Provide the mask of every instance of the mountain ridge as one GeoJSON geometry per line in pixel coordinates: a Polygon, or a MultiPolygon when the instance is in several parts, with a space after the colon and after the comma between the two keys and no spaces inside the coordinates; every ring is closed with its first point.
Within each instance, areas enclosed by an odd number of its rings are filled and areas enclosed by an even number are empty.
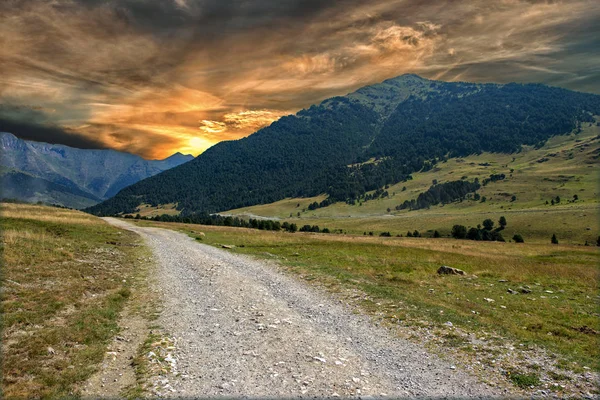
{"type": "Polygon", "coordinates": [[[600,115],[600,96],[534,84],[492,84],[432,81],[413,75],[405,75],[359,89],[345,96],[337,96],[281,119],[243,139],[218,143],[189,163],[157,175],[125,189],[118,196],[87,210],[98,215],[134,212],[141,203],[153,205],[176,203],[183,215],[200,212],[215,212],[257,204],[263,204],[289,197],[306,197],[326,193],[332,201],[352,201],[365,192],[410,178],[412,172],[430,168],[436,163],[445,159],[484,151],[499,152],[517,152],[521,145],[536,145],[555,135],[567,133],[574,129],[583,121],[593,121],[592,115],[600,115]],[[370,158],[376,158],[378,163],[366,163],[370,158]]]}
{"type": "MultiPolygon", "coordinates": [[[[0,165],[6,169],[20,172],[32,177],[42,179],[36,181],[36,187],[43,191],[43,181],[60,186],[52,186],[52,192],[70,191],[77,196],[82,197],[80,192],[88,194],[84,197],[95,202],[109,198],[125,187],[153,175],[193,159],[191,155],[174,154],[163,160],[146,160],[136,155],[109,149],[79,149],[64,145],[23,140],[8,132],[0,132],[0,165]]],[[[35,200],[36,196],[24,195],[32,191],[20,191],[9,184],[15,180],[4,179],[3,192],[14,194],[22,193],[22,196],[16,196],[21,200],[35,200]]],[[[52,196],[44,195],[38,197],[52,200],[52,196]]],[[[90,203],[82,204],[78,200],[76,204],[89,207],[90,203]]],[[[63,200],[56,203],[63,205],[65,196],[60,195],[63,200]]]]}

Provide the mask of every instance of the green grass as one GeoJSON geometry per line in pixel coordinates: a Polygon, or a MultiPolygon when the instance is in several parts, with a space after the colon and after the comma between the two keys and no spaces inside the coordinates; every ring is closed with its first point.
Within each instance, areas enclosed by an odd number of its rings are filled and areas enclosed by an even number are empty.
{"type": "Polygon", "coordinates": [[[540,377],[536,374],[526,374],[514,373],[509,375],[511,380],[515,385],[519,387],[524,388],[534,387],[540,385],[540,377]]]}
{"type": "Polygon", "coordinates": [[[51,398],[77,395],[77,386],[85,381],[95,370],[104,357],[107,342],[117,333],[119,313],[130,296],[141,248],[135,235],[110,226],[99,219],[80,212],[48,207],[17,204],[2,204],[0,223],[3,233],[2,247],[4,264],[2,276],[2,390],[4,398],[39,397],[51,398]]]}
{"type": "MultiPolygon", "coordinates": [[[[600,346],[598,335],[591,333],[600,330],[597,311],[597,294],[600,254],[597,248],[579,246],[461,241],[452,239],[398,238],[271,232],[243,229],[140,221],[140,223],[181,230],[196,238],[198,230],[204,232],[203,243],[217,246],[224,244],[236,246],[231,251],[271,259],[275,258],[290,271],[309,281],[317,282],[335,292],[357,289],[368,296],[362,305],[365,310],[405,324],[417,324],[423,321],[434,326],[441,326],[448,321],[469,332],[495,332],[498,337],[505,337],[524,345],[540,345],[570,366],[573,361],[599,371],[600,346]],[[435,272],[441,264],[466,270],[467,276],[440,276],[435,272]],[[531,288],[531,294],[508,294],[508,288],[516,290],[525,285],[531,288]]],[[[451,348],[464,346],[457,338],[445,338],[451,348]]]]}
{"type": "Polygon", "coordinates": [[[600,217],[598,200],[600,196],[600,172],[597,167],[600,150],[600,127],[586,125],[581,133],[553,137],[540,149],[529,148],[515,154],[494,154],[488,153],[450,160],[440,163],[432,170],[413,174],[414,179],[391,186],[387,189],[390,194],[389,198],[367,201],[358,206],[339,203],[313,211],[307,210],[308,204],[322,201],[326,196],[300,199],[287,199],[270,204],[247,207],[226,212],[233,215],[275,217],[302,225],[307,224],[343,230],[355,234],[372,231],[377,234],[388,230],[395,235],[417,230],[431,235],[434,229],[447,236],[454,224],[475,226],[488,217],[496,221],[503,215],[509,221],[503,237],[508,240],[516,233],[522,234],[526,242],[549,243],[552,233],[556,233],[561,242],[572,244],[594,243],[600,234],[600,217]],[[478,178],[482,181],[490,175],[504,173],[507,179],[483,186],[478,192],[487,198],[487,202],[466,201],[415,211],[396,211],[395,207],[406,200],[413,199],[430,187],[434,178],[440,183],[463,179],[471,180],[478,178]],[[544,204],[559,195],[562,203],[554,206],[544,204]],[[575,194],[579,199],[575,202],[567,203],[575,194]],[[516,201],[511,201],[512,194],[516,196],[516,201]]]}

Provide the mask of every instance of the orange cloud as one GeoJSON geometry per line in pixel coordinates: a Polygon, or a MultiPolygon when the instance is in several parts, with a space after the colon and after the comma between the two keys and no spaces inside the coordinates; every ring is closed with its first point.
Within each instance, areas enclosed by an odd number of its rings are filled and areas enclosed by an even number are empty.
{"type": "Polygon", "coordinates": [[[575,89],[600,92],[600,74],[597,56],[600,4],[589,0],[553,1],[508,0],[497,2],[462,0],[450,2],[387,0],[335,2],[309,2],[294,0],[276,5],[269,1],[256,0],[234,9],[217,0],[176,0],[161,3],[151,0],[90,2],[85,0],[26,1],[0,2],[0,106],[0,117],[20,118],[10,111],[16,107],[29,107],[44,114],[43,122],[56,125],[106,146],[157,159],[178,151],[197,154],[219,141],[242,138],[284,116],[334,95],[343,95],[360,87],[408,72],[445,80],[499,81],[540,81],[575,89]]]}

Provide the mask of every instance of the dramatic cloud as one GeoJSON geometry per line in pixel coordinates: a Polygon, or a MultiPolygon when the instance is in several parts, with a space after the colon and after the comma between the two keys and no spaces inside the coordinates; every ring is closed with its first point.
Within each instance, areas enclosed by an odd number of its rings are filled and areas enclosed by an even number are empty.
{"type": "Polygon", "coordinates": [[[197,154],[219,141],[241,138],[283,116],[335,95],[342,95],[364,85],[409,72],[435,79],[487,82],[542,82],[577,90],[600,93],[600,2],[587,0],[547,1],[524,0],[474,1],[343,0],[332,2],[313,0],[3,0],[0,4],[0,114],[4,131],[10,129],[18,136],[87,147],[109,147],[159,159],[177,151],[197,154]]]}

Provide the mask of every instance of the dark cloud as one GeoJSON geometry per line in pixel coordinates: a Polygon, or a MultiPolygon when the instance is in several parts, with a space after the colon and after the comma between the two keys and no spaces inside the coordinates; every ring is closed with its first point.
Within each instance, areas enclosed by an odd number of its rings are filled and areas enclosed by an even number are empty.
{"type": "Polygon", "coordinates": [[[104,149],[110,147],[101,141],[88,137],[84,136],[79,132],[70,131],[59,126],[53,125],[47,115],[41,110],[33,107],[25,106],[13,106],[0,104],[0,131],[5,132],[9,132],[22,139],[65,145],[78,148],[93,149],[104,149]]]}
{"type": "Polygon", "coordinates": [[[46,126],[24,121],[17,121],[5,118],[0,116],[0,132],[9,132],[22,139],[43,142],[49,142],[53,144],[60,144],[72,147],[86,149],[105,149],[110,147],[105,144],[83,136],[79,133],[69,132],[62,128],[55,126],[46,126]]]}

